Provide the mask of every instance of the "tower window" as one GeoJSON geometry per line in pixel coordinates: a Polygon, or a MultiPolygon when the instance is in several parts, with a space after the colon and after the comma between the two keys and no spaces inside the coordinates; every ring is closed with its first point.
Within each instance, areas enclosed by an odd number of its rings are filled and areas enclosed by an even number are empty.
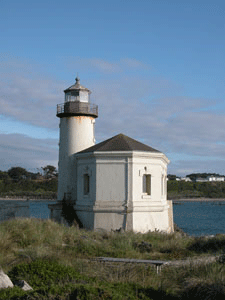
{"type": "Polygon", "coordinates": [[[151,195],[151,175],[147,174],[149,175],[144,174],[143,177],[143,193],[148,194],[146,195],[151,195]]]}
{"type": "Polygon", "coordinates": [[[84,190],[84,195],[88,195],[90,191],[90,176],[88,174],[84,174],[83,176],[84,190]]]}

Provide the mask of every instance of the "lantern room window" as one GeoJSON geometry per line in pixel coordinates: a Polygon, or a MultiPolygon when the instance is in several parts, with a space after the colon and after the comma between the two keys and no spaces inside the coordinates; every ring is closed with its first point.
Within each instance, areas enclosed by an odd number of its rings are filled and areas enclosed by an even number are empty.
{"type": "Polygon", "coordinates": [[[79,91],[70,91],[72,92],[67,92],[65,95],[65,102],[79,101],[80,100],[79,91]]]}

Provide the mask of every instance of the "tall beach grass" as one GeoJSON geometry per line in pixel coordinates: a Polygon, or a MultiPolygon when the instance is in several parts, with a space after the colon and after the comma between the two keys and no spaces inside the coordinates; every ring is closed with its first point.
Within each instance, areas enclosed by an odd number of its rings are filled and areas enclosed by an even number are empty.
{"type": "Polygon", "coordinates": [[[18,219],[2,222],[0,226],[0,265],[7,274],[14,280],[24,279],[35,289],[30,292],[23,292],[17,289],[0,290],[0,299],[157,299],[189,299],[194,297],[195,293],[201,299],[202,295],[207,299],[214,299],[212,295],[225,295],[225,272],[224,264],[218,262],[196,265],[192,263],[185,266],[163,266],[161,273],[157,274],[154,268],[135,264],[103,264],[93,259],[100,256],[127,258],[173,260],[183,260],[187,258],[193,259],[210,255],[221,255],[224,250],[225,238],[222,234],[211,238],[197,238],[188,236],[178,232],[171,234],[152,232],[144,234],[130,232],[120,233],[101,231],[90,231],[79,229],[74,226],[70,227],[56,223],[50,220],[18,219]]]}

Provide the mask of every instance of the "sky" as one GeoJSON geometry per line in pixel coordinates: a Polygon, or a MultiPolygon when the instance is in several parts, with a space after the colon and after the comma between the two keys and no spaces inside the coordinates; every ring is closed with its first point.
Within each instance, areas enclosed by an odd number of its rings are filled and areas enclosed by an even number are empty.
{"type": "Polygon", "coordinates": [[[122,133],[163,152],[169,159],[168,173],[183,176],[192,173],[203,172],[225,174],[225,7],[225,0],[114,0],[50,1],[0,0],[0,170],[6,170],[16,166],[23,167],[33,172],[37,172],[47,165],[58,166],[59,120],[56,116],[56,105],[64,102],[64,89],[74,84],[78,72],[82,85],[92,90],[91,101],[99,106],[99,116],[96,122],[95,133],[96,141],[100,142],[117,134],[122,133]]]}

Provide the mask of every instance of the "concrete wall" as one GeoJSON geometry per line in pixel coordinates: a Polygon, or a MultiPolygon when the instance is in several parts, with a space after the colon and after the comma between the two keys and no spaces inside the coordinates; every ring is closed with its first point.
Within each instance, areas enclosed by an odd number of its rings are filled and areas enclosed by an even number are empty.
{"type": "Polygon", "coordinates": [[[166,200],[166,187],[167,161],[161,154],[159,158],[155,155],[143,153],[136,153],[133,159],[133,202],[139,201],[138,202],[147,200],[156,201],[161,201],[166,200]],[[143,176],[145,174],[151,175],[151,195],[149,196],[144,194],[142,190],[143,176]]]}
{"type": "Polygon", "coordinates": [[[133,230],[140,232],[154,231],[156,230],[169,232],[169,223],[168,210],[169,206],[166,197],[167,193],[166,186],[167,165],[169,161],[165,155],[161,153],[157,153],[135,152],[133,159],[133,170],[132,182],[133,186],[132,205],[132,216],[133,230]],[[143,175],[151,175],[151,191],[150,196],[143,192],[143,175]]]}
{"type": "Polygon", "coordinates": [[[92,156],[88,156],[77,160],[77,181],[72,184],[77,184],[77,188],[76,205],[87,206],[93,206],[95,202],[96,196],[96,169],[95,158],[92,156]],[[90,190],[88,195],[84,195],[84,174],[88,174],[89,176],[90,190]]]}
{"type": "Polygon", "coordinates": [[[126,200],[126,157],[110,157],[99,155],[98,156],[91,154],[78,154],[77,161],[77,199],[75,207],[78,216],[85,228],[93,229],[98,228],[103,228],[107,230],[118,229],[123,226],[124,220],[124,216],[122,212],[124,211],[124,204],[126,200]],[[84,195],[84,174],[88,174],[90,179],[90,191],[88,195],[84,195]]]}
{"type": "Polygon", "coordinates": [[[77,168],[78,173],[77,182],[77,200],[75,208],[80,219],[84,226],[89,229],[102,228],[109,230],[114,230],[122,228],[126,230],[131,230],[139,232],[143,232],[159,230],[160,231],[171,232],[173,227],[172,206],[167,202],[166,195],[166,177],[168,160],[164,154],[153,154],[145,152],[97,152],[93,154],[80,154],[76,155],[78,161],[77,168]],[[151,174],[151,195],[147,195],[143,193],[143,174],[151,174]],[[83,192],[83,174],[88,172],[90,175],[90,194],[85,196],[83,192]]]}
{"type": "Polygon", "coordinates": [[[76,182],[75,161],[73,156],[75,153],[83,150],[94,145],[95,143],[94,132],[94,128],[95,118],[88,116],[78,116],[70,117],[65,117],[60,119],[60,131],[59,154],[59,163],[58,168],[59,172],[58,187],[58,200],[62,200],[65,193],[71,193],[75,194],[76,192],[71,190],[74,186],[74,182],[76,182]]]}
{"type": "Polygon", "coordinates": [[[172,200],[167,200],[169,207],[168,211],[169,225],[169,230],[167,231],[171,232],[174,232],[174,228],[173,213],[173,205],[172,200]]]}
{"type": "Polygon", "coordinates": [[[19,218],[29,218],[30,216],[29,202],[20,201],[6,200],[7,201],[1,200],[0,211],[0,222],[3,221],[10,219],[19,218]]]}
{"type": "Polygon", "coordinates": [[[107,202],[108,204],[116,202],[115,205],[121,205],[125,202],[126,196],[126,176],[127,178],[126,169],[126,158],[118,156],[119,157],[105,157],[104,156],[96,158],[96,180],[97,184],[96,189],[96,202],[99,203],[107,202]]]}

